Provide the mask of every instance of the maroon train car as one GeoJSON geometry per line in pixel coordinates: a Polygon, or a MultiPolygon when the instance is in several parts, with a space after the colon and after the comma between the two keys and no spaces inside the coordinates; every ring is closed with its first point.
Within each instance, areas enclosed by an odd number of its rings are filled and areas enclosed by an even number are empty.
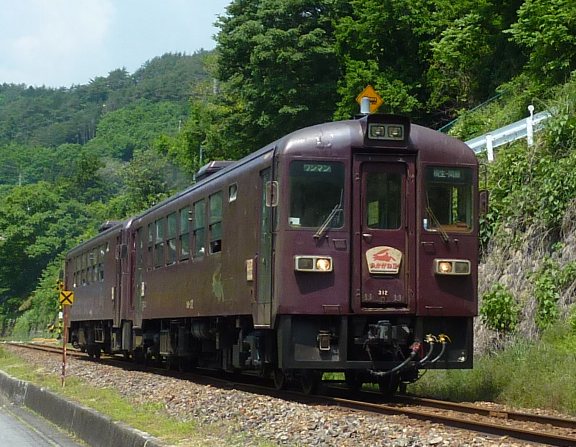
{"type": "Polygon", "coordinates": [[[101,352],[132,354],[138,360],[154,358],[171,364],[251,371],[273,376],[278,387],[297,377],[307,391],[313,389],[324,371],[341,371],[351,386],[376,381],[384,392],[394,392],[400,382],[415,381],[421,368],[472,368],[473,318],[477,313],[478,205],[478,164],[474,153],[460,141],[392,115],[370,115],[361,119],[328,123],[296,131],[237,162],[213,162],[202,169],[195,185],[70,251],[66,260],[66,288],[75,292],[75,302],[71,309],[70,340],[96,357],[101,352]]]}

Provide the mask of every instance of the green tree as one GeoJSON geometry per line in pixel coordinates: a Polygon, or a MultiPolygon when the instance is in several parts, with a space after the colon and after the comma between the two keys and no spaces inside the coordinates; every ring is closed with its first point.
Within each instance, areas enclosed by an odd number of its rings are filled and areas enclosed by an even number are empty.
{"type": "Polygon", "coordinates": [[[380,112],[413,113],[422,108],[422,75],[424,71],[427,54],[420,42],[430,40],[426,35],[430,32],[425,25],[430,22],[430,13],[426,2],[405,0],[351,0],[349,13],[338,20],[335,34],[338,53],[344,72],[338,86],[338,92],[341,98],[336,115],[340,119],[349,118],[359,111],[355,99],[367,84],[371,84],[383,99],[384,103],[381,107],[380,112]]]}
{"type": "Polygon", "coordinates": [[[227,7],[227,14],[218,19],[217,26],[221,29],[217,36],[218,68],[218,78],[223,82],[217,99],[222,103],[219,132],[207,132],[209,148],[217,148],[211,137],[225,135],[217,142],[225,144],[226,150],[234,154],[246,154],[295,129],[329,120],[333,114],[336,85],[340,72],[334,47],[333,26],[341,2],[336,0],[235,0],[227,7]]]}
{"type": "Polygon", "coordinates": [[[525,0],[518,12],[518,21],[512,25],[509,31],[513,41],[523,48],[528,58],[527,69],[541,84],[548,86],[564,82],[568,79],[570,73],[576,69],[576,3],[572,0],[525,0]]]}
{"type": "Polygon", "coordinates": [[[44,182],[39,182],[35,184],[12,188],[0,204],[0,285],[0,301],[13,297],[26,297],[34,288],[38,277],[51,260],[71,244],[90,222],[84,207],[74,200],[65,200],[51,184],[44,182]]]}
{"type": "Polygon", "coordinates": [[[120,175],[125,186],[123,191],[111,199],[107,206],[110,216],[116,218],[123,218],[136,213],[157,204],[175,190],[183,188],[184,179],[166,158],[153,149],[138,151],[134,154],[134,158],[121,169],[120,175]]]}
{"type": "Polygon", "coordinates": [[[147,100],[140,100],[131,105],[112,112],[106,113],[99,123],[97,129],[97,136],[87,144],[88,149],[108,156],[126,161],[131,159],[135,150],[152,147],[154,140],[161,134],[175,134],[186,117],[186,106],[178,103],[166,101],[154,102],[147,100]]]}

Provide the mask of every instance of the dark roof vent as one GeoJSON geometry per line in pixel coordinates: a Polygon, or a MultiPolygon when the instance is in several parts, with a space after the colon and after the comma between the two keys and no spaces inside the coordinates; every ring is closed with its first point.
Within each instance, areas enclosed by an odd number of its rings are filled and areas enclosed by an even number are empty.
{"type": "Polygon", "coordinates": [[[213,161],[207,164],[200,168],[196,174],[195,178],[197,182],[202,180],[210,176],[224,168],[234,163],[234,161],[228,161],[220,160],[218,161],[213,161]]]}
{"type": "Polygon", "coordinates": [[[121,223],[120,221],[106,221],[99,226],[98,232],[101,233],[121,223]]]}

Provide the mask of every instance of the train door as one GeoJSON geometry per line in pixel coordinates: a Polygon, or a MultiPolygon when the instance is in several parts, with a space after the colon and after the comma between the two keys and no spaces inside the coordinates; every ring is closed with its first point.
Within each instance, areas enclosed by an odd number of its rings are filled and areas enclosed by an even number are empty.
{"type": "Polygon", "coordinates": [[[121,231],[117,236],[115,258],[115,273],[116,271],[115,283],[112,289],[112,294],[111,298],[113,302],[114,315],[113,326],[118,327],[120,326],[121,318],[122,279],[123,259],[122,260],[123,252],[123,239],[122,241],[123,232],[121,231]]]}
{"type": "Polygon", "coordinates": [[[415,241],[409,224],[414,221],[414,165],[407,160],[400,160],[396,157],[392,160],[384,157],[356,156],[354,160],[354,211],[354,254],[353,281],[354,299],[352,305],[354,311],[382,309],[407,309],[412,306],[411,299],[413,294],[415,241]]]}
{"type": "Polygon", "coordinates": [[[272,281],[272,234],[273,230],[272,215],[273,207],[271,201],[272,197],[271,190],[273,183],[271,177],[271,169],[269,168],[260,172],[260,186],[261,190],[260,199],[259,246],[257,261],[256,274],[256,300],[257,310],[254,325],[262,327],[269,327],[271,323],[272,281]]]}
{"type": "Polygon", "coordinates": [[[143,298],[144,300],[145,291],[143,279],[143,275],[145,266],[145,240],[144,227],[139,227],[135,233],[135,250],[134,252],[135,260],[131,263],[132,267],[132,275],[133,281],[131,287],[131,299],[133,300],[134,314],[134,326],[140,328],[142,324],[143,298]]]}

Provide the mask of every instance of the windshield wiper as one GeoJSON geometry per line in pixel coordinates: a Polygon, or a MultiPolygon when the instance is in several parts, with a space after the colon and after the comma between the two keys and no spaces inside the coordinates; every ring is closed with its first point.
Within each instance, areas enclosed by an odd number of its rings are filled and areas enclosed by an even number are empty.
{"type": "Polygon", "coordinates": [[[342,212],[343,188],[341,191],[339,203],[335,206],[319,228],[314,235],[314,239],[319,239],[324,235],[332,221],[338,213],[342,212]]]}
{"type": "Polygon", "coordinates": [[[440,233],[442,238],[445,242],[450,242],[450,238],[446,231],[444,229],[433,211],[431,206],[430,206],[428,194],[426,191],[426,210],[428,214],[432,221],[432,223],[440,233]]]}

